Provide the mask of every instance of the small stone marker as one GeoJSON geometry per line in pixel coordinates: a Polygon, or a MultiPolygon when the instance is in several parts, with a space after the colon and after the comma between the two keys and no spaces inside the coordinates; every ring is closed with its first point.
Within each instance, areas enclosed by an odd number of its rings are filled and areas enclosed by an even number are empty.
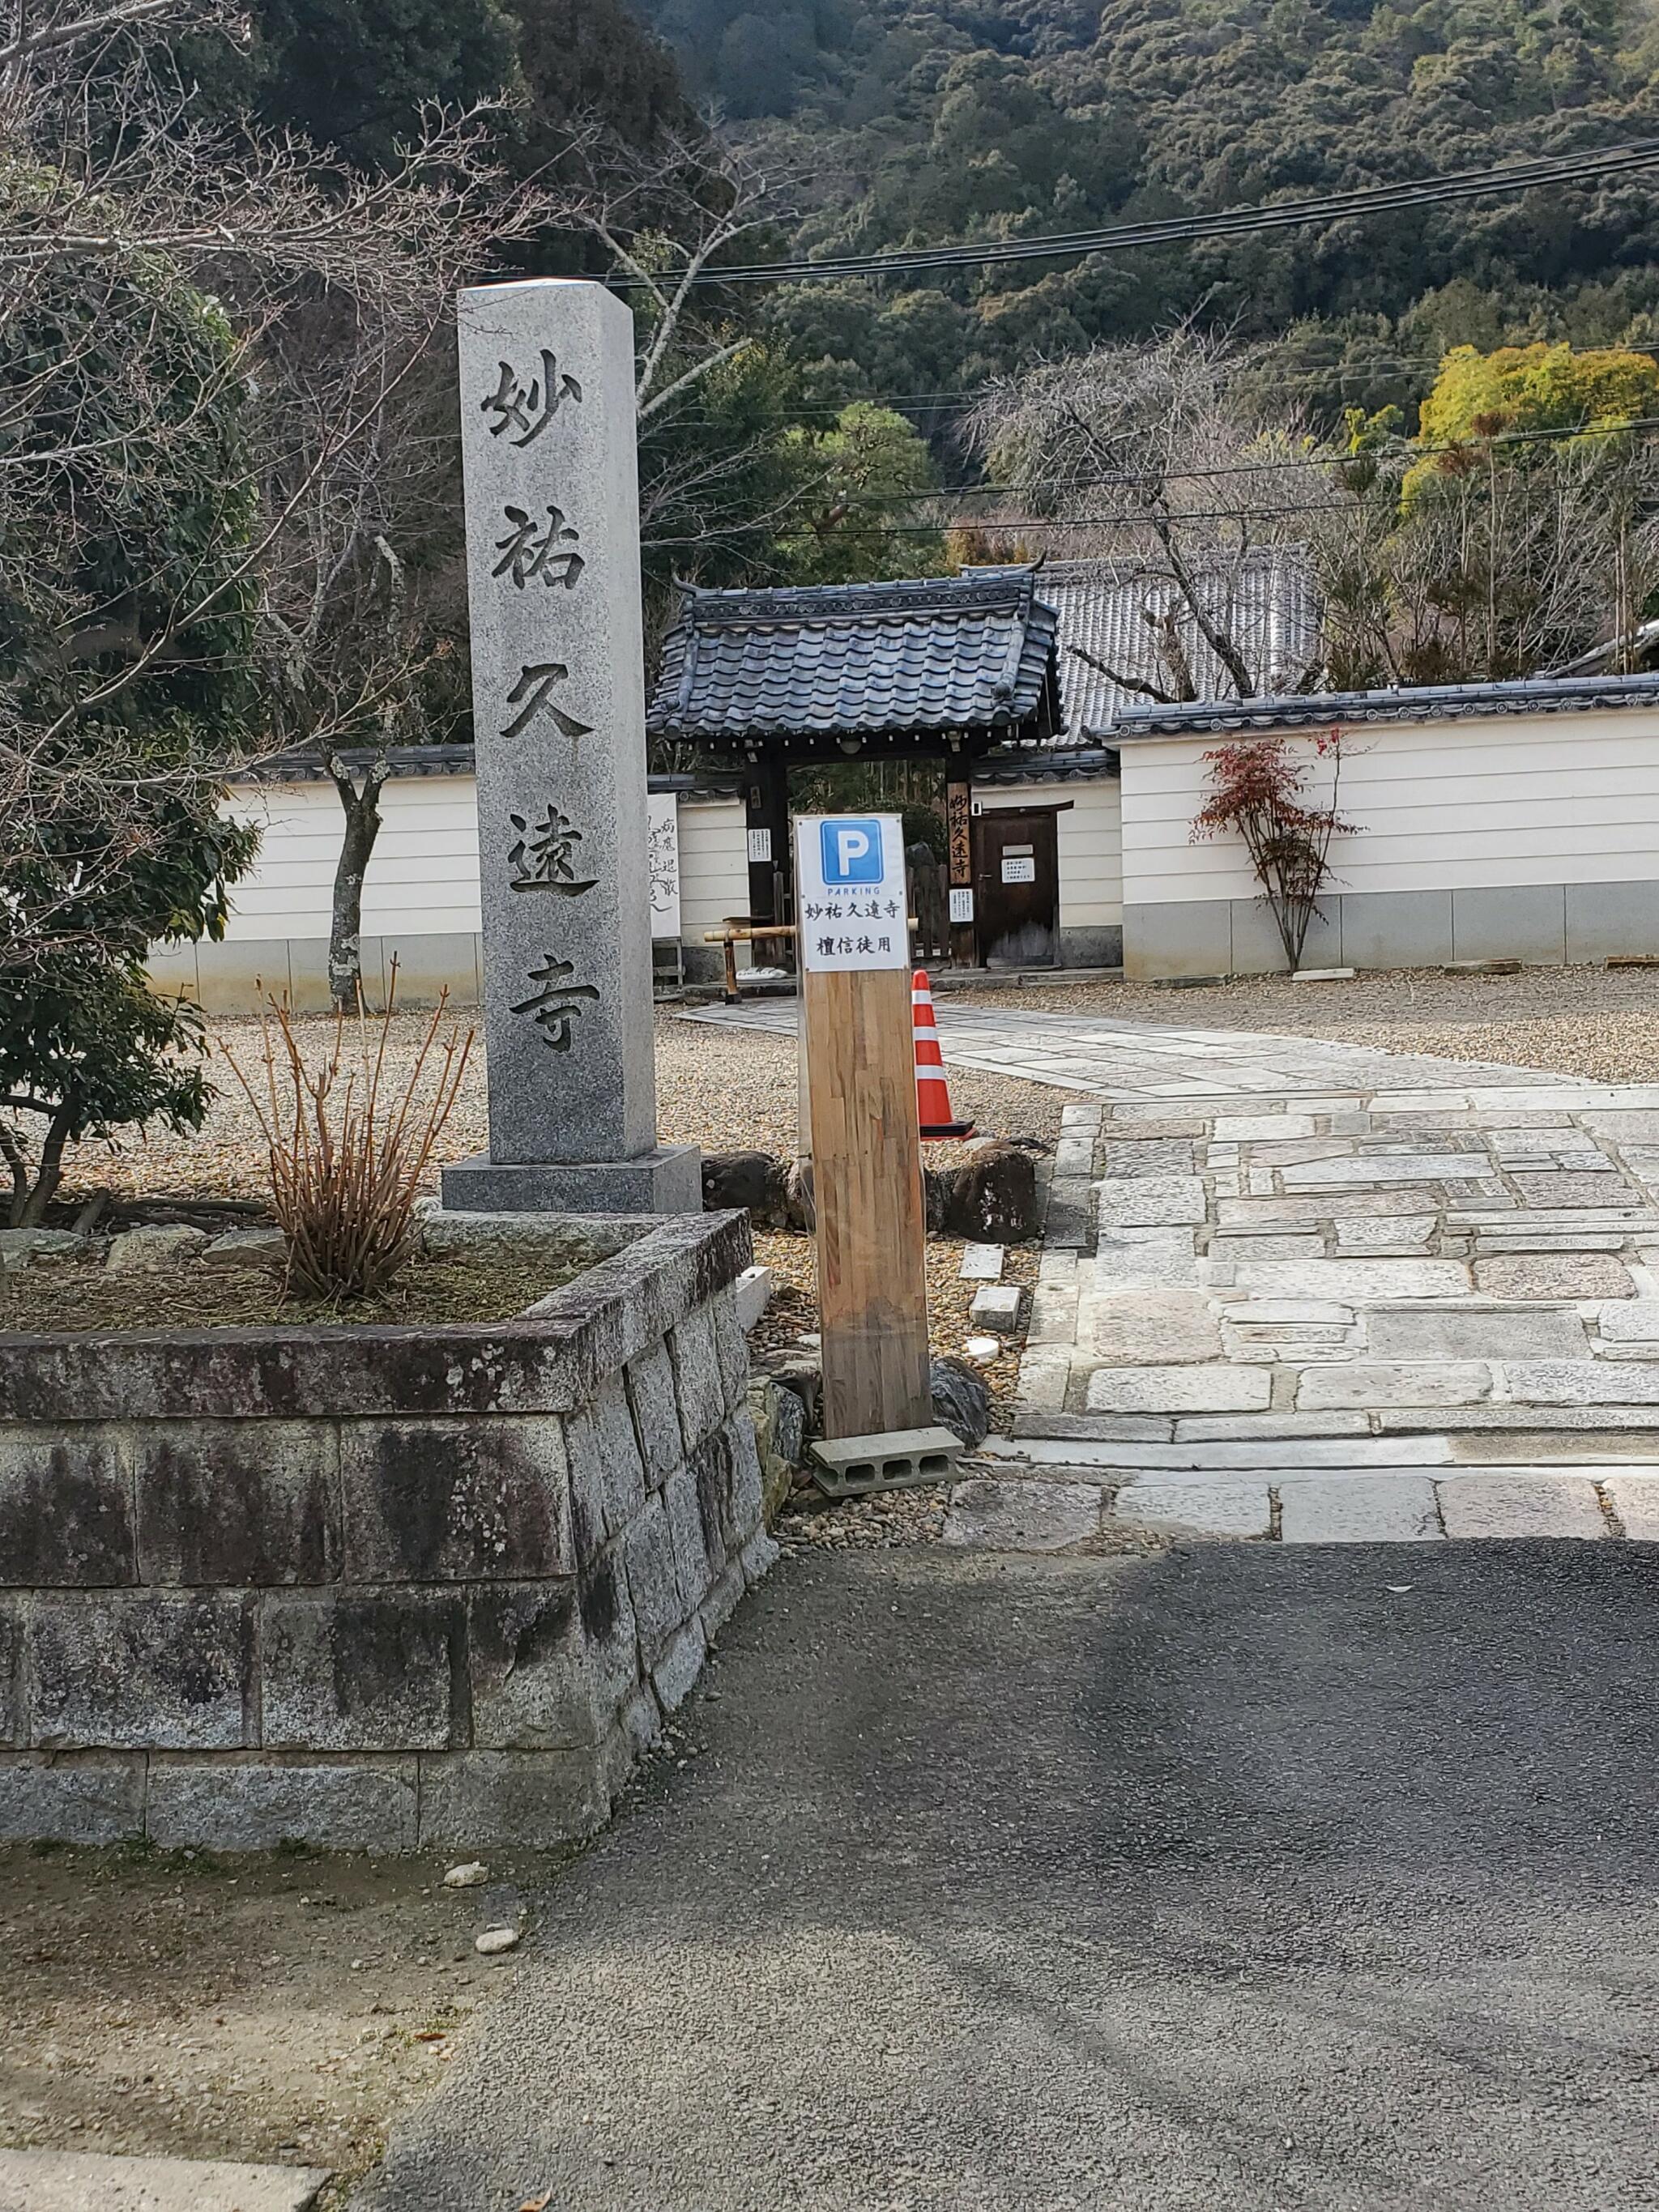
{"type": "Polygon", "coordinates": [[[1018,1333],[1024,1291],[1018,1285],[987,1284],[976,1293],[970,1307],[970,1319],[975,1325],[1000,1335],[1010,1335],[1018,1333]]]}
{"type": "Polygon", "coordinates": [[[459,301],[460,413],[466,512],[489,1116],[488,1153],[443,1170],[444,1205],[461,1211],[701,1212],[696,1149],[658,1146],[653,1039],[649,824],[646,767],[632,314],[621,301],[595,283],[544,279],[471,289],[459,301]]]}
{"type": "Polygon", "coordinates": [[[1004,1267],[1005,1248],[1000,1243],[970,1243],[964,1246],[959,1268],[959,1279],[995,1284],[1000,1279],[1004,1267]]]}

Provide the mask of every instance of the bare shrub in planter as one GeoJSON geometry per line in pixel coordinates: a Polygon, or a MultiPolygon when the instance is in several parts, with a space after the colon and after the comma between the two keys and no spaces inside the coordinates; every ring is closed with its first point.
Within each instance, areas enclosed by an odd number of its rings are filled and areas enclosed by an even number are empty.
{"type": "Polygon", "coordinates": [[[415,1202],[440,1136],[454,1109],[473,1041],[473,1031],[440,1037],[448,994],[442,993],[406,1075],[392,1077],[386,1065],[396,991],[396,962],[384,1013],[370,1017],[359,1001],[356,1016],[336,1013],[331,1048],[317,1066],[308,1065],[287,1005],[273,1000],[263,1024],[262,1066],[252,1079],[228,1049],[223,1054],[258,1119],[268,1152],[273,1210],[288,1239],[288,1282],[322,1297],[365,1297],[385,1288],[415,1249],[415,1202]]]}
{"type": "Polygon", "coordinates": [[[1318,896],[1330,878],[1329,849],[1335,836],[1357,834],[1358,826],[1341,818],[1337,805],[1343,757],[1341,732],[1335,728],[1314,738],[1316,756],[1332,763],[1331,801],[1318,808],[1305,803],[1306,768],[1284,738],[1234,741],[1202,756],[1209,774],[1209,796],[1191,825],[1193,842],[1237,831],[1245,844],[1292,973],[1298,968],[1311,921],[1320,912],[1318,896]]]}

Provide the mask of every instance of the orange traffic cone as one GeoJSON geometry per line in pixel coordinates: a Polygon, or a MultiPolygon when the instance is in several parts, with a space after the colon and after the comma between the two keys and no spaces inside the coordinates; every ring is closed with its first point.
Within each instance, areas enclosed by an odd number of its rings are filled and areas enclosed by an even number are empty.
{"type": "Polygon", "coordinates": [[[917,970],[913,974],[912,994],[915,1073],[921,1138],[925,1139],[962,1139],[974,1134],[974,1125],[953,1120],[938,1035],[929,978],[926,971],[917,970]]]}

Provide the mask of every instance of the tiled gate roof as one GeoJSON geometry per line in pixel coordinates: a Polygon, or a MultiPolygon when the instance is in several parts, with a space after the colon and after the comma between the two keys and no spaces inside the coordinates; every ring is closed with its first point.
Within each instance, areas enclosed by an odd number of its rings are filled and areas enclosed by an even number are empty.
{"type": "Polygon", "coordinates": [[[716,741],[978,730],[1041,738],[1053,735],[1058,719],[1054,611],[1036,596],[1035,570],[1019,568],[962,577],[849,586],[730,590],[686,589],[679,620],[665,641],[662,670],[647,715],[653,733],[716,741]]]}

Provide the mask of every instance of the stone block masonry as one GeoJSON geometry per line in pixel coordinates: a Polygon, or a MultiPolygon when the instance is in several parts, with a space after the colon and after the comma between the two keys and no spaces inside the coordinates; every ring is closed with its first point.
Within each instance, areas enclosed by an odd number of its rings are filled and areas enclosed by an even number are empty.
{"type": "Polygon", "coordinates": [[[0,1838],[257,1849],[290,1840],[336,1848],[532,1846],[593,1832],[639,1754],[696,1678],[709,1642],[771,1559],[734,1285],[750,1256],[746,1218],[729,1214],[635,1224],[635,1241],[514,1322],[488,1327],[0,1338],[0,1838]]]}

